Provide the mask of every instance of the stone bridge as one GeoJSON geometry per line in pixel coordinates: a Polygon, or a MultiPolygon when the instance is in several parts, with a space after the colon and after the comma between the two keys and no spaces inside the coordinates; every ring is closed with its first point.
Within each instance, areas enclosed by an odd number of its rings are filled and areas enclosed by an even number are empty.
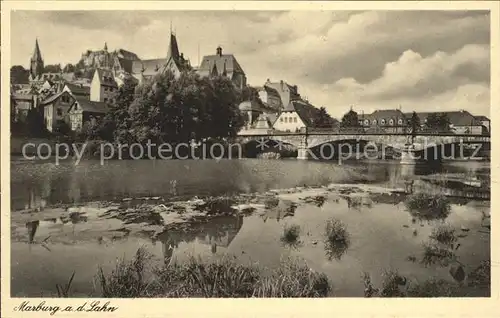
{"type": "Polygon", "coordinates": [[[389,147],[400,150],[407,150],[409,144],[412,144],[412,151],[417,152],[432,147],[449,144],[479,144],[490,143],[490,136],[486,135],[460,135],[451,133],[445,134],[416,134],[413,138],[408,134],[398,133],[400,134],[381,133],[377,134],[359,133],[311,133],[302,133],[283,133],[257,134],[248,134],[240,133],[237,138],[238,142],[245,143],[252,141],[263,142],[271,140],[285,144],[289,144],[297,148],[299,153],[299,158],[303,158],[307,150],[329,143],[340,143],[344,141],[362,141],[379,146],[389,147]]]}

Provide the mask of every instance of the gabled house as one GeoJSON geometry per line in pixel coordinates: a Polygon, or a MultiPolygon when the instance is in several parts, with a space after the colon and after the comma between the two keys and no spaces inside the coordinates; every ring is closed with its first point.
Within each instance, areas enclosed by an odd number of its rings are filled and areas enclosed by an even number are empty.
{"type": "Polygon", "coordinates": [[[276,110],[274,111],[279,111],[282,107],[281,97],[277,90],[274,88],[270,86],[265,85],[262,87],[257,88],[257,90],[259,98],[263,103],[263,104],[269,108],[276,110]]]}
{"type": "Polygon", "coordinates": [[[287,132],[298,132],[308,127],[312,127],[313,123],[311,111],[309,110],[308,103],[302,100],[293,100],[289,102],[289,103],[278,116],[276,120],[273,125],[273,127],[275,130],[287,132]]]}
{"type": "Polygon", "coordinates": [[[226,77],[232,81],[237,88],[242,89],[247,86],[247,79],[245,73],[233,54],[223,54],[221,46],[216,48],[216,54],[204,56],[199,67],[198,66],[197,72],[200,76],[204,77],[217,76],[222,76],[226,77]]]}
{"type": "Polygon", "coordinates": [[[301,98],[300,94],[298,93],[298,89],[296,85],[290,85],[282,80],[278,82],[272,82],[268,78],[264,86],[266,88],[271,89],[275,92],[279,95],[281,101],[280,108],[282,109],[289,106],[290,102],[293,100],[300,100],[301,98]]]}
{"type": "Polygon", "coordinates": [[[48,131],[52,132],[54,128],[58,121],[63,121],[70,125],[68,111],[75,101],[75,97],[66,91],[62,91],[62,92],[55,94],[40,102],[40,105],[43,109],[43,114],[45,125],[48,131]]]}
{"type": "Polygon", "coordinates": [[[102,69],[96,69],[93,77],[90,89],[90,100],[96,102],[102,102],[112,104],[115,102],[116,95],[118,91],[118,86],[114,78],[113,74],[110,70],[102,69]]]}
{"type": "Polygon", "coordinates": [[[70,83],[66,83],[63,88],[62,90],[68,92],[72,95],[76,97],[79,96],[85,97],[90,100],[90,87],[79,84],[80,85],[70,83]]]}
{"type": "Polygon", "coordinates": [[[76,131],[80,131],[86,122],[91,122],[99,120],[107,113],[109,109],[107,104],[103,102],[99,102],[91,101],[83,96],[75,96],[75,102],[71,106],[68,111],[69,119],[71,130],[76,131]]]}

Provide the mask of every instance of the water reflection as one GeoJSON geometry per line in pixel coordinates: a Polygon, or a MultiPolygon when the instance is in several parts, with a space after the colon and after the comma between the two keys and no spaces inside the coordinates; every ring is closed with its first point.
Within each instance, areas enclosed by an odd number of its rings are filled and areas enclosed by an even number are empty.
{"type": "Polygon", "coordinates": [[[14,210],[40,208],[49,205],[61,203],[79,203],[89,201],[128,197],[173,195],[172,193],[183,196],[228,194],[238,192],[248,192],[265,191],[271,188],[286,188],[301,185],[319,185],[335,182],[343,183],[363,180],[363,183],[371,183],[400,188],[404,186],[405,180],[414,179],[424,175],[447,175],[459,173],[477,176],[488,181],[490,169],[488,164],[470,162],[459,164],[444,164],[439,166],[417,165],[402,165],[396,162],[352,162],[341,166],[328,162],[322,162],[291,160],[224,160],[217,162],[208,160],[203,162],[195,160],[153,162],[152,161],[111,161],[102,167],[98,162],[86,161],[76,166],[72,163],[63,163],[57,166],[49,163],[36,163],[28,162],[11,164],[11,204],[14,210]]]}
{"type": "Polygon", "coordinates": [[[35,221],[27,222],[26,225],[26,227],[28,231],[28,241],[31,245],[34,241],[34,238],[40,223],[39,219],[35,221]]]}
{"type": "Polygon", "coordinates": [[[237,216],[223,216],[212,218],[209,223],[197,223],[191,224],[189,228],[181,229],[176,228],[168,229],[159,235],[155,240],[161,242],[164,260],[166,264],[170,263],[174,254],[174,251],[178,248],[180,243],[190,243],[195,241],[204,245],[210,246],[211,253],[217,253],[217,247],[221,247],[227,249],[236,236],[243,225],[244,216],[239,215],[237,216]]]}

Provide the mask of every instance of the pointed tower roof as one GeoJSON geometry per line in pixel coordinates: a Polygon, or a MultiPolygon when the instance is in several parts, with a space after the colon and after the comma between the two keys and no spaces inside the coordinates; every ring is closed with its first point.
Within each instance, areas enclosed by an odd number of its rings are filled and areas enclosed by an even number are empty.
{"type": "Polygon", "coordinates": [[[223,76],[227,76],[226,61],[227,60],[224,60],[223,73],[222,74],[223,76]]]}
{"type": "Polygon", "coordinates": [[[107,51],[108,50],[107,43],[106,41],[104,45],[104,50],[107,51]]]}
{"type": "Polygon", "coordinates": [[[178,60],[180,55],[176,38],[176,37],[171,31],[170,36],[169,49],[167,55],[167,59],[173,58],[176,62],[178,60]]]}
{"type": "Polygon", "coordinates": [[[214,63],[211,71],[211,76],[217,76],[219,75],[216,63],[214,63]]]}
{"type": "Polygon", "coordinates": [[[38,39],[36,39],[35,46],[33,54],[32,59],[33,60],[39,61],[42,60],[42,56],[40,50],[38,42],[38,39]]]}

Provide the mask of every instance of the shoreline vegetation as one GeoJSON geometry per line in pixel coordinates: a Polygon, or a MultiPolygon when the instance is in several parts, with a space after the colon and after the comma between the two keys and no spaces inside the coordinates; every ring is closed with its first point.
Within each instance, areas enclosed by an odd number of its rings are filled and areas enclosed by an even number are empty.
{"type": "MultiPolygon", "coordinates": [[[[96,274],[96,281],[100,288],[102,297],[333,297],[335,282],[330,281],[324,273],[313,271],[302,259],[283,259],[280,268],[270,270],[255,264],[241,264],[228,255],[214,262],[192,257],[188,262],[179,264],[169,259],[162,266],[154,265],[147,250],[140,248],[132,260],[121,259],[112,271],[107,272],[101,267],[96,274]]],[[[377,186],[348,184],[332,184],[321,187],[298,187],[251,194],[200,198],[196,197],[186,201],[165,201],[161,197],[125,198],[118,202],[100,202],[93,209],[100,218],[115,218],[124,222],[125,228],[120,229],[124,236],[134,232],[150,233],[151,238],[157,238],[167,231],[176,230],[189,231],[199,223],[205,223],[222,216],[241,216],[260,213],[270,208],[279,207],[282,199],[287,198],[300,204],[322,205],[329,193],[338,194],[346,198],[352,207],[369,206],[374,203],[391,201],[404,204],[412,219],[412,223],[446,219],[450,210],[451,200],[440,194],[418,193],[406,196],[400,189],[393,190],[377,186]]],[[[369,273],[361,274],[360,279],[365,285],[365,297],[452,297],[456,296],[487,297],[490,293],[490,260],[484,260],[479,267],[473,269],[462,263],[454,253],[458,248],[456,230],[441,225],[433,230],[428,242],[423,245],[423,255],[407,257],[409,261],[419,262],[424,266],[431,264],[449,268],[450,280],[432,279],[418,282],[393,272],[386,272],[381,286],[374,286],[369,273]]],[[[330,219],[325,226],[323,235],[326,254],[331,261],[339,260],[351,242],[348,225],[336,219],[330,219]]],[[[70,206],[13,213],[18,223],[43,217],[56,217],[64,215],[70,219],[86,217],[90,204],[78,207],[70,206]]],[[[300,247],[302,231],[299,225],[292,224],[284,228],[281,240],[283,244],[293,248],[300,247]]],[[[71,278],[65,287],[57,286],[59,297],[71,297],[71,278]]],[[[282,208],[285,216],[294,214],[296,205],[282,208]]],[[[484,215],[484,219],[489,219],[489,215],[484,215]]]]}

